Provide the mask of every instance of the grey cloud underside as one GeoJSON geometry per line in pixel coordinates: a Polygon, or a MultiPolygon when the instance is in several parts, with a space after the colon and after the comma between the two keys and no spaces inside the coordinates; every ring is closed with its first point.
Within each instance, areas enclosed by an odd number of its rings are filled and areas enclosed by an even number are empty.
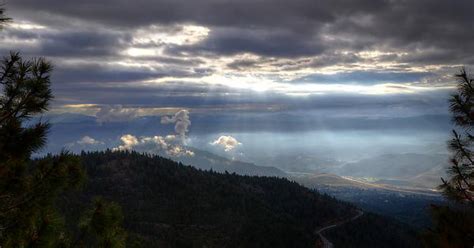
{"type": "Polygon", "coordinates": [[[58,64],[55,68],[55,72],[52,76],[52,80],[60,84],[90,83],[94,85],[97,83],[106,83],[110,84],[117,83],[138,83],[145,80],[156,79],[167,77],[180,78],[198,78],[209,74],[210,72],[191,70],[174,66],[166,67],[160,71],[147,69],[148,68],[131,68],[123,66],[122,67],[116,66],[105,66],[100,64],[88,63],[89,64],[81,65],[66,66],[58,64]]]}
{"type": "MultiPolygon", "coordinates": [[[[12,39],[25,40],[37,40],[39,45],[32,47],[22,48],[22,52],[31,56],[64,57],[99,57],[116,56],[118,51],[124,48],[131,38],[128,34],[107,31],[103,29],[89,30],[87,28],[77,29],[73,28],[66,30],[20,30],[7,28],[1,35],[12,39]]],[[[11,49],[11,48],[2,45],[2,54],[11,49]]]]}
{"type": "Polygon", "coordinates": [[[163,107],[176,107],[185,108],[207,112],[219,111],[266,112],[277,112],[291,110],[298,110],[302,111],[315,110],[334,115],[356,115],[375,116],[406,115],[427,113],[436,114],[448,112],[448,97],[452,90],[442,90],[411,94],[376,95],[340,94],[318,95],[303,97],[292,97],[282,94],[271,93],[261,94],[248,90],[237,90],[222,86],[209,89],[205,84],[189,84],[182,82],[174,84],[161,85],[153,87],[146,87],[132,84],[122,85],[118,87],[109,87],[105,85],[89,84],[55,85],[55,90],[62,98],[56,98],[56,104],[77,103],[85,102],[106,105],[120,104],[131,107],[140,108],[163,107]],[[68,102],[72,99],[77,99],[77,102],[68,102]],[[79,100],[77,95],[82,96],[79,100]]]}
{"type": "Polygon", "coordinates": [[[241,28],[237,29],[231,28],[221,28],[212,31],[209,38],[202,42],[194,45],[186,46],[176,46],[170,47],[165,51],[170,54],[179,54],[185,52],[200,54],[201,53],[214,53],[222,55],[231,55],[245,52],[257,54],[265,56],[292,57],[308,56],[321,54],[325,49],[326,44],[313,40],[308,34],[295,32],[291,30],[275,30],[270,31],[263,29],[255,29],[251,28],[247,29],[241,28]]]}

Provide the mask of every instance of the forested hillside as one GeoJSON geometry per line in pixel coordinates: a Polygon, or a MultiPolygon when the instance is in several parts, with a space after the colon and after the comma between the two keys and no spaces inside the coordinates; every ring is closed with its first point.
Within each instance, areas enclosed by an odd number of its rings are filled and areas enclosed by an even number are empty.
{"type": "Polygon", "coordinates": [[[414,230],[410,227],[389,218],[380,218],[382,217],[369,213],[367,213],[356,220],[347,223],[335,229],[329,230],[324,235],[333,243],[335,247],[348,248],[372,248],[389,247],[410,248],[421,247],[421,243],[418,238],[414,230]]]}
{"type": "Polygon", "coordinates": [[[141,243],[141,247],[313,247],[317,238],[314,234],[315,229],[331,222],[348,218],[355,214],[355,209],[350,205],[336,200],[331,197],[310,190],[294,182],[279,178],[242,176],[234,174],[203,171],[157,156],[147,156],[132,152],[106,152],[81,153],[81,158],[88,174],[88,182],[83,192],[67,194],[60,204],[70,219],[78,218],[78,209],[85,207],[94,195],[101,195],[120,204],[125,216],[125,227],[129,234],[129,245],[141,243]]]}

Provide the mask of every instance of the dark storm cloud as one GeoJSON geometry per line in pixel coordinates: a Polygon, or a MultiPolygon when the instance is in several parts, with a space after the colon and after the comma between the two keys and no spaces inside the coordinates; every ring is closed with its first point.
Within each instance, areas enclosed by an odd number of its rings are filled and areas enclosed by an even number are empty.
{"type": "MultiPolygon", "coordinates": [[[[156,24],[168,24],[191,23],[207,26],[217,30],[224,28],[226,32],[214,31],[206,41],[192,48],[224,54],[246,52],[274,56],[291,57],[315,54],[336,49],[352,49],[357,50],[375,48],[409,51],[440,50],[448,52],[444,60],[451,63],[449,57],[454,57],[461,63],[472,60],[470,55],[474,50],[473,16],[474,2],[469,0],[450,1],[434,0],[409,1],[403,0],[361,0],[357,1],[337,0],[314,1],[310,0],[285,1],[281,0],[266,0],[216,1],[212,0],[192,1],[181,0],[167,1],[142,0],[138,1],[114,0],[95,1],[91,0],[67,2],[60,0],[16,0],[9,3],[13,11],[18,13],[39,12],[45,15],[59,15],[107,25],[117,28],[133,28],[156,24]]],[[[426,54],[422,53],[417,56],[410,56],[405,59],[414,62],[426,54]]]]}
{"type": "MultiPolygon", "coordinates": [[[[190,58],[182,57],[175,57],[167,56],[169,57],[163,56],[155,56],[151,57],[137,57],[133,60],[145,63],[152,62],[166,64],[181,66],[189,67],[190,66],[198,66],[204,63],[205,62],[201,59],[194,57],[190,58]]],[[[211,69],[206,69],[209,70],[211,69]]]]}
{"type": "Polygon", "coordinates": [[[319,54],[325,50],[323,43],[312,39],[305,34],[300,33],[289,30],[274,30],[270,31],[263,29],[240,29],[229,28],[225,29],[218,29],[211,31],[209,37],[202,42],[191,46],[179,46],[169,47],[167,52],[173,54],[178,54],[184,52],[201,52],[214,53],[222,55],[230,55],[244,53],[252,53],[267,56],[288,57],[309,56],[319,54]]]}
{"type": "Polygon", "coordinates": [[[122,27],[134,27],[158,23],[170,24],[188,22],[192,22],[210,26],[253,26],[264,27],[287,26],[299,27],[306,22],[331,20],[333,17],[331,12],[327,11],[328,5],[322,2],[296,0],[292,1],[279,0],[271,1],[260,0],[256,1],[251,0],[231,1],[214,1],[210,0],[198,1],[176,0],[171,1],[167,0],[156,1],[150,0],[141,0],[132,2],[125,0],[110,0],[98,1],[92,0],[76,1],[65,4],[60,0],[48,0],[40,2],[33,0],[18,0],[9,4],[20,10],[31,11],[42,11],[53,14],[100,22],[110,25],[122,27]]]}
{"type": "MultiPolygon", "coordinates": [[[[173,67],[165,68],[161,71],[157,70],[152,70],[145,68],[137,68],[122,66],[111,66],[106,64],[94,63],[87,63],[85,64],[77,64],[67,65],[59,64],[55,65],[55,72],[52,76],[52,80],[60,84],[91,83],[91,84],[100,83],[134,83],[139,84],[143,81],[167,77],[180,78],[199,78],[208,75],[208,71],[192,70],[185,70],[185,68],[177,67],[173,67]]],[[[67,87],[71,87],[69,84],[67,87]]]]}
{"type": "MultiPolygon", "coordinates": [[[[21,49],[23,53],[28,56],[67,57],[71,58],[86,57],[99,57],[116,56],[131,40],[130,35],[122,33],[109,31],[101,29],[95,30],[79,30],[75,29],[57,30],[47,28],[38,30],[34,29],[29,30],[13,29],[8,27],[1,33],[2,37],[23,41],[28,40],[34,42],[35,46],[21,49]]],[[[8,52],[16,44],[8,44],[10,47],[3,45],[2,53],[8,52]]]]}
{"type": "Polygon", "coordinates": [[[81,67],[76,65],[68,67],[64,67],[60,65],[55,66],[56,71],[52,76],[52,80],[60,84],[88,83],[127,82],[131,82],[135,81],[137,82],[150,79],[164,77],[167,75],[163,73],[141,70],[135,70],[127,68],[111,68],[100,65],[88,64],[81,67]]]}
{"type": "Polygon", "coordinates": [[[75,56],[73,57],[82,56],[110,56],[115,55],[119,49],[123,48],[127,41],[129,42],[130,38],[123,34],[109,33],[102,31],[84,31],[82,32],[64,32],[46,35],[41,37],[41,45],[39,53],[43,54],[45,56],[75,56]]]}

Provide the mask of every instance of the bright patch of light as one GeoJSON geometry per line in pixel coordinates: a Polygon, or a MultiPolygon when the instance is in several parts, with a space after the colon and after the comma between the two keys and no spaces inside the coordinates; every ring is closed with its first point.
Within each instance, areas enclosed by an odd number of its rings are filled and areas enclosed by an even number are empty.
{"type": "Polygon", "coordinates": [[[65,104],[67,105],[63,105],[63,107],[70,108],[88,108],[95,107],[98,105],[96,104],[65,104]]]}
{"type": "Polygon", "coordinates": [[[157,45],[164,44],[187,45],[194,44],[206,38],[210,30],[207,28],[202,26],[188,25],[184,25],[179,27],[175,29],[171,29],[156,25],[151,25],[149,27],[137,30],[134,35],[133,42],[135,44],[153,44],[157,45]]]}
{"type": "Polygon", "coordinates": [[[134,57],[142,57],[157,56],[161,54],[162,52],[162,50],[161,49],[149,48],[130,48],[125,51],[125,53],[128,55],[134,57]]]}
{"type": "Polygon", "coordinates": [[[9,23],[7,26],[7,28],[19,29],[24,30],[31,30],[46,29],[46,27],[35,23],[23,21],[14,21],[16,22],[9,23]]]}
{"type": "Polygon", "coordinates": [[[253,90],[257,92],[262,92],[270,90],[276,83],[266,78],[253,75],[246,75],[242,76],[242,75],[237,76],[231,75],[219,75],[215,74],[210,76],[202,78],[202,81],[212,84],[228,86],[228,87],[240,89],[248,89],[253,90]]]}
{"type": "Polygon", "coordinates": [[[378,58],[382,56],[386,56],[395,55],[401,56],[408,55],[407,53],[397,52],[399,53],[392,52],[388,52],[376,50],[371,50],[369,51],[363,51],[356,53],[356,54],[362,58],[367,59],[373,59],[378,58]]]}
{"type": "Polygon", "coordinates": [[[135,57],[145,57],[158,56],[163,54],[163,46],[171,44],[174,45],[189,45],[197,43],[201,41],[207,37],[210,30],[206,27],[191,25],[185,25],[173,28],[156,25],[152,25],[145,28],[139,29],[133,34],[132,46],[125,50],[124,55],[135,57]]]}
{"type": "Polygon", "coordinates": [[[419,87],[406,84],[388,84],[366,85],[357,85],[335,84],[308,84],[288,85],[288,84],[279,89],[280,92],[290,96],[305,96],[315,94],[343,93],[355,94],[376,95],[399,94],[409,94],[442,89],[441,87],[419,87]]]}
{"type": "Polygon", "coordinates": [[[213,74],[213,75],[201,78],[163,78],[147,81],[148,84],[164,83],[171,82],[181,82],[202,84],[226,86],[230,88],[251,90],[257,92],[277,93],[297,97],[302,97],[311,95],[337,93],[358,94],[375,95],[398,94],[408,94],[417,93],[425,91],[445,89],[451,89],[451,86],[439,87],[426,87],[414,86],[409,83],[399,84],[388,83],[371,85],[343,84],[327,84],[305,83],[290,83],[278,81],[256,75],[225,75],[213,74]]]}

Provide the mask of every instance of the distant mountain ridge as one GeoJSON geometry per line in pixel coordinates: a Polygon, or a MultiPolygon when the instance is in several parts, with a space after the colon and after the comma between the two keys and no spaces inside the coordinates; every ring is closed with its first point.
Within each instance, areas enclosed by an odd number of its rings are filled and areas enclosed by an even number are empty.
{"type": "Polygon", "coordinates": [[[269,176],[280,177],[285,177],[288,175],[281,170],[275,167],[267,166],[259,166],[252,163],[249,163],[236,160],[233,160],[219,156],[209,152],[190,147],[188,149],[194,152],[194,156],[189,156],[171,157],[172,159],[183,163],[184,164],[193,166],[200,169],[206,170],[210,170],[218,172],[222,172],[235,173],[241,175],[269,176]]]}
{"type": "Polygon", "coordinates": [[[376,183],[411,186],[429,188],[434,188],[441,183],[440,177],[445,175],[445,171],[448,164],[448,156],[444,154],[431,154],[431,155],[411,153],[403,154],[386,154],[358,161],[359,162],[348,163],[338,168],[335,172],[340,175],[344,175],[354,177],[374,177],[376,183]]]}

